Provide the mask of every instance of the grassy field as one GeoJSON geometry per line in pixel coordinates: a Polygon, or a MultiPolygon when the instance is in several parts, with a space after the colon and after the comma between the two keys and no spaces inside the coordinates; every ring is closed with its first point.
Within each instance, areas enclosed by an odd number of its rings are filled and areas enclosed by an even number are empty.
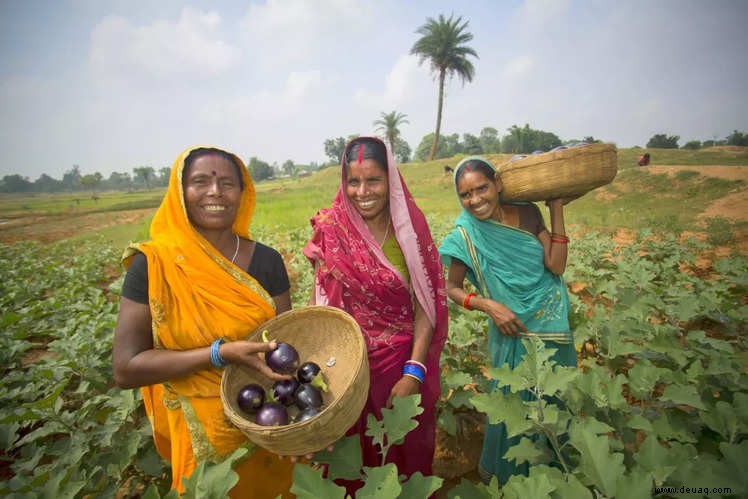
{"type": "MultiPolygon", "coordinates": [[[[572,203],[566,211],[567,223],[611,234],[620,228],[638,229],[647,227],[679,232],[697,228],[697,217],[710,203],[743,187],[743,181],[704,176],[694,171],[681,171],[674,175],[652,173],[650,169],[638,167],[635,162],[644,149],[619,149],[619,172],[613,183],[590,193],[572,203]]],[[[0,231],[9,234],[18,227],[51,222],[59,230],[70,224],[67,236],[78,242],[90,236],[103,235],[118,247],[129,241],[146,238],[150,216],[162,198],[164,189],[142,191],[97,193],[99,200],[94,200],[89,192],[62,194],[0,195],[0,231]],[[108,223],[98,226],[82,222],[97,215],[108,219],[108,223]],[[143,216],[135,220],[128,218],[116,223],[123,213],[133,213],[142,209],[143,216]]],[[[330,205],[339,184],[339,168],[328,167],[308,177],[292,179],[279,179],[256,183],[257,205],[252,227],[265,230],[291,230],[309,227],[309,219],[319,209],[330,205]]],[[[451,176],[444,173],[444,165],[454,166],[462,157],[458,156],[429,162],[401,164],[401,170],[408,186],[421,209],[431,218],[451,222],[460,210],[453,190],[451,176]]],[[[648,150],[652,155],[652,165],[711,166],[748,166],[748,148],[719,147],[696,151],[674,150],[648,150]]],[[[511,154],[487,155],[496,164],[506,161],[511,154]]],[[[745,228],[743,223],[723,222],[720,227],[745,228]]]]}

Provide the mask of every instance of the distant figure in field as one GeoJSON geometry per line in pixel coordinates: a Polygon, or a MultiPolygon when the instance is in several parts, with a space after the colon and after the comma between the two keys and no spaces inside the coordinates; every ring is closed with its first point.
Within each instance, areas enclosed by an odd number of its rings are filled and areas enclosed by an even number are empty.
{"type": "Polygon", "coordinates": [[[448,165],[445,165],[444,168],[444,172],[446,174],[444,175],[453,173],[453,168],[448,165]]]}
{"type": "Polygon", "coordinates": [[[638,163],[639,166],[645,166],[649,165],[650,159],[650,155],[649,153],[645,153],[639,158],[638,163]]]}

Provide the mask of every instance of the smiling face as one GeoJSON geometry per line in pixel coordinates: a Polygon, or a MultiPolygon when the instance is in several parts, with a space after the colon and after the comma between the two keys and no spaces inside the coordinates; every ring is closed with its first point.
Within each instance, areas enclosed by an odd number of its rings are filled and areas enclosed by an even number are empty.
{"type": "Polygon", "coordinates": [[[461,204],[467,211],[480,220],[486,220],[492,218],[498,221],[500,216],[499,194],[502,188],[501,183],[499,179],[490,178],[480,171],[465,171],[457,181],[457,191],[461,204]]]}
{"type": "Polygon", "coordinates": [[[217,154],[210,153],[201,156],[193,160],[183,179],[185,204],[190,221],[196,229],[204,235],[209,231],[230,229],[236,216],[240,204],[242,189],[236,165],[229,160],[217,154]]]}
{"type": "Polygon", "coordinates": [[[356,161],[351,162],[347,167],[346,194],[353,205],[365,221],[375,220],[386,213],[388,208],[388,179],[386,169],[378,162],[372,159],[363,159],[360,163],[356,161]]]}

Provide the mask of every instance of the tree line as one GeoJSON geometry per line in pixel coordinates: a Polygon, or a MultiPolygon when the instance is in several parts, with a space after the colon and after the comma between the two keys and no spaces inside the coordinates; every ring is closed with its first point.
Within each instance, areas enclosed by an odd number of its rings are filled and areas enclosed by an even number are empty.
{"type": "MultiPolygon", "coordinates": [[[[695,140],[687,141],[680,149],[696,150],[709,147],[726,145],[741,146],[748,146],[748,133],[735,130],[723,140],[712,139],[703,141],[695,140]]],[[[666,134],[656,134],[650,138],[646,145],[647,148],[678,149],[680,137],[676,135],[670,136],[666,134]]]]}
{"type": "MultiPolygon", "coordinates": [[[[106,178],[99,172],[86,174],[82,173],[78,165],[73,165],[72,169],[66,171],[60,179],[56,179],[45,173],[34,181],[19,174],[6,175],[0,181],[0,193],[48,193],[71,192],[90,192],[94,194],[99,191],[113,190],[124,191],[159,188],[167,186],[172,168],[166,167],[157,168],[150,166],[133,167],[132,172],[113,172],[106,178]]],[[[247,163],[248,169],[256,181],[283,176],[292,176],[303,175],[319,168],[318,164],[313,162],[308,165],[296,165],[289,159],[280,166],[276,163],[270,164],[252,156],[247,163]]]]}

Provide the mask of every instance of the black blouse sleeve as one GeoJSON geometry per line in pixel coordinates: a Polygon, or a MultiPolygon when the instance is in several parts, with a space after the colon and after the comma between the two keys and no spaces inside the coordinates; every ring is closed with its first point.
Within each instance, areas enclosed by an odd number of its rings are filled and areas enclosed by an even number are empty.
{"type": "Polygon", "coordinates": [[[289,290],[290,288],[290,283],[286,268],[280,253],[274,249],[256,241],[256,245],[252,260],[249,266],[248,273],[257,280],[268,293],[272,296],[277,296],[289,290]]]}
{"type": "Polygon", "coordinates": [[[142,304],[148,304],[148,283],[147,260],[144,254],[140,253],[136,253],[132,258],[130,266],[128,268],[122,288],[122,296],[142,304]]]}

